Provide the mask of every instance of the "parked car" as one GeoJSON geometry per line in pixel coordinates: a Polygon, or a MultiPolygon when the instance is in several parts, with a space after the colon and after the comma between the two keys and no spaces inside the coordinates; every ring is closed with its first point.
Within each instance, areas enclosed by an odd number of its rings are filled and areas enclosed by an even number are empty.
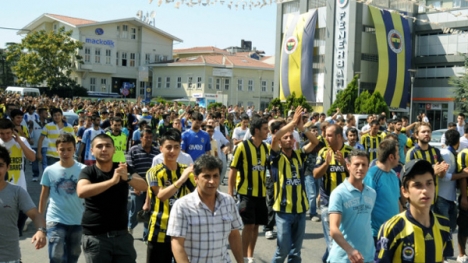
{"type": "Polygon", "coordinates": [[[443,146],[441,142],[442,135],[448,130],[446,129],[440,129],[432,132],[431,140],[429,144],[432,146],[440,149],[444,147],[443,146]]]}
{"type": "Polygon", "coordinates": [[[78,115],[72,112],[63,112],[63,116],[66,118],[66,122],[71,125],[73,126],[75,122],[79,117],[78,115]]]}

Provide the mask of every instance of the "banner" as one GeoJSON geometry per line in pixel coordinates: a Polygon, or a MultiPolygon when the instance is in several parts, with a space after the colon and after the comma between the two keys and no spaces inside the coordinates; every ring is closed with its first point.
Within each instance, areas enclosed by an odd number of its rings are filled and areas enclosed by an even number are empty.
{"type": "Polygon", "coordinates": [[[289,23],[284,35],[281,52],[280,73],[280,100],[285,100],[293,91],[298,96],[304,95],[307,100],[315,103],[316,99],[314,91],[313,70],[313,64],[314,39],[317,20],[317,10],[311,10],[308,12],[300,15],[296,14],[289,23]]]}
{"type": "Polygon", "coordinates": [[[411,83],[410,74],[408,70],[411,66],[412,49],[411,42],[411,34],[408,20],[402,17],[399,13],[386,11],[369,5],[369,9],[373,18],[377,41],[379,62],[379,68],[375,92],[376,91],[380,92],[389,106],[393,108],[407,108],[408,97],[411,83]]]}

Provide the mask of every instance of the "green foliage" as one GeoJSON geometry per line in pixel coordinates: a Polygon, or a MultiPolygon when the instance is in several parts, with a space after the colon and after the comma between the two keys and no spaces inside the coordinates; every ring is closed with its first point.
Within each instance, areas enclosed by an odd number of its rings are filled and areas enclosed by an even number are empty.
{"type": "Polygon", "coordinates": [[[338,92],[335,100],[328,111],[327,110],[327,114],[331,116],[334,112],[336,108],[339,108],[342,113],[356,113],[355,107],[355,103],[357,99],[358,95],[358,82],[359,74],[355,75],[353,79],[347,86],[344,90],[338,92]]]}
{"type": "Polygon", "coordinates": [[[361,93],[358,97],[355,102],[355,112],[353,113],[362,114],[367,114],[363,106],[370,98],[371,96],[371,94],[366,90],[362,92],[361,93]]]}
{"type": "Polygon", "coordinates": [[[221,108],[223,105],[222,103],[216,102],[214,103],[212,103],[207,106],[207,109],[210,110],[213,108],[217,108],[217,107],[221,108]]]}
{"type": "Polygon", "coordinates": [[[298,97],[297,98],[295,92],[292,92],[292,94],[286,98],[286,102],[281,102],[279,98],[276,98],[272,100],[269,104],[268,108],[271,109],[274,107],[278,108],[280,113],[286,115],[285,111],[286,113],[291,107],[292,106],[295,108],[300,105],[301,106],[306,109],[307,109],[307,112],[312,112],[313,110],[312,105],[308,104],[306,98],[302,95],[298,97]]]}
{"type": "Polygon", "coordinates": [[[6,61],[6,55],[5,50],[0,50],[0,70],[1,74],[0,83],[0,87],[2,87],[6,88],[6,87],[14,85],[14,80],[15,76],[12,71],[11,64],[6,61]]]}
{"type": "Polygon", "coordinates": [[[362,95],[366,92],[364,92],[360,95],[363,96],[360,100],[363,102],[361,105],[359,113],[368,114],[380,114],[385,111],[386,115],[386,116],[390,116],[389,114],[389,110],[388,106],[383,97],[379,92],[374,92],[371,96],[366,99],[365,96],[369,96],[367,95],[362,95]]]}
{"type": "Polygon", "coordinates": [[[51,88],[58,88],[69,87],[75,83],[70,80],[70,75],[76,63],[82,64],[82,58],[78,53],[83,46],[82,42],[71,40],[72,31],[65,31],[65,27],[61,27],[56,32],[43,30],[34,32],[29,34],[18,44],[13,44],[7,47],[7,61],[12,64],[12,68],[18,79],[19,84],[39,85],[44,84],[51,88]]]}
{"type": "MultiPolygon", "coordinates": [[[[460,73],[462,74],[451,76],[448,83],[456,89],[454,89],[454,93],[455,109],[459,112],[467,112],[468,110],[468,76],[466,73],[460,73]]],[[[464,54],[460,54],[464,56],[465,60],[465,72],[468,67],[468,56],[464,54]]]]}
{"type": "Polygon", "coordinates": [[[165,105],[168,101],[169,103],[169,101],[161,97],[155,97],[157,98],[153,98],[152,101],[156,101],[158,104],[162,104],[165,105]]]}

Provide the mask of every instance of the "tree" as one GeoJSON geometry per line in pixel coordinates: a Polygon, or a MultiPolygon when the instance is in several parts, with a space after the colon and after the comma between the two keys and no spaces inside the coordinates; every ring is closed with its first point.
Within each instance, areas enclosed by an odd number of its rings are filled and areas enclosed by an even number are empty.
{"type": "Polygon", "coordinates": [[[220,109],[223,105],[223,104],[219,102],[214,102],[216,103],[210,103],[207,107],[208,110],[212,110],[210,109],[215,108],[215,110],[218,106],[220,109]]]}
{"type": "Polygon", "coordinates": [[[7,61],[12,64],[12,68],[18,79],[19,84],[39,85],[44,84],[51,88],[61,88],[76,84],[70,77],[71,72],[74,67],[75,63],[82,64],[82,57],[78,54],[79,50],[83,48],[83,43],[71,39],[72,31],[65,31],[65,27],[61,27],[56,32],[43,30],[34,32],[29,34],[18,44],[13,44],[7,47],[7,61]]]}
{"type": "Polygon", "coordinates": [[[358,74],[354,76],[353,80],[349,83],[345,89],[338,92],[335,100],[328,111],[327,112],[328,115],[333,115],[333,111],[337,108],[340,108],[341,113],[356,113],[355,107],[355,103],[357,99],[358,95],[358,80],[359,76],[358,74]]]}
{"type": "Polygon", "coordinates": [[[313,110],[312,106],[308,103],[305,97],[305,96],[302,95],[298,97],[297,98],[295,92],[293,92],[286,98],[286,102],[281,102],[279,98],[276,98],[272,100],[269,104],[268,108],[271,109],[274,107],[278,108],[280,113],[286,115],[285,111],[286,113],[291,107],[292,106],[295,108],[300,105],[301,106],[306,109],[307,109],[307,112],[311,112],[313,110]]]}
{"type": "Polygon", "coordinates": [[[362,96],[359,100],[363,102],[360,108],[359,113],[370,114],[380,114],[385,111],[387,117],[388,115],[389,117],[389,110],[388,106],[383,97],[379,92],[375,91],[371,96],[366,99],[365,99],[367,95],[362,95],[366,93],[369,94],[367,91],[362,93],[360,96],[362,96]]]}
{"type": "Polygon", "coordinates": [[[366,114],[367,112],[363,109],[363,105],[370,99],[371,95],[366,89],[365,91],[361,92],[361,93],[358,97],[355,102],[355,113],[362,114],[366,114]]]}
{"type": "MultiPolygon", "coordinates": [[[[448,84],[454,87],[455,87],[454,94],[455,108],[460,112],[467,112],[468,110],[468,75],[465,73],[460,73],[462,74],[455,75],[451,77],[450,78],[448,84]]],[[[461,54],[464,56],[465,60],[465,72],[468,67],[468,58],[465,54],[461,54]]]]}

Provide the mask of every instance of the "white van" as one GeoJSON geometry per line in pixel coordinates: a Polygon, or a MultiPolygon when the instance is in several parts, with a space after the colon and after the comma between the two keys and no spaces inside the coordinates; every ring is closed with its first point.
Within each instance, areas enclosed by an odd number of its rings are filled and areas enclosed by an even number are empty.
{"type": "Polygon", "coordinates": [[[20,94],[21,97],[29,96],[34,97],[40,97],[40,92],[38,88],[19,87],[7,87],[5,91],[7,93],[13,93],[20,94]]]}

